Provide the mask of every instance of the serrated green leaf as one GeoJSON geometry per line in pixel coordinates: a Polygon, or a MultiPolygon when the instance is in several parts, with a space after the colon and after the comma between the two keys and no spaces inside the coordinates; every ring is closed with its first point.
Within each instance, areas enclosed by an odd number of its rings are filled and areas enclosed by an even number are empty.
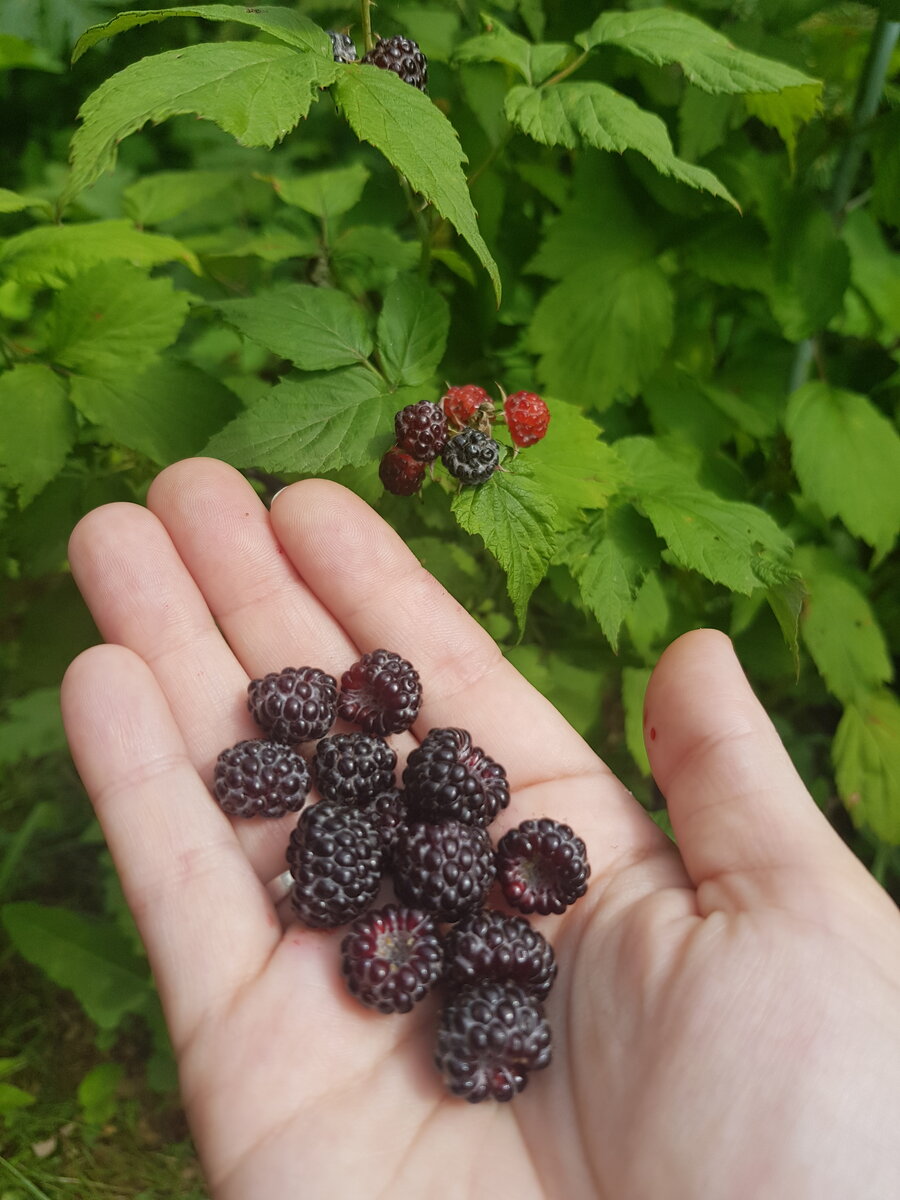
{"type": "Polygon", "coordinates": [[[846,708],[833,740],[832,753],[839,794],[856,827],[869,830],[889,845],[900,845],[900,705],[892,693],[885,690],[871,694],[846,708]]]}
{"type": "Polygon", "coordinates": [[[531,86],[540,83],[563,65],[567,58],[575,54],[570,46],[560,43],[534,45],[509,29],[493,16],[488,21],[488,31],[467,40],[454,50],[454,59],[459,62],[500,62],[514,67],[531,86]]]}
{"type": "Polygon", "coordinates": [[[651,571],[645,576],[632,605],[625,615],[625,620],[631,640],[638,654],[647,662],[653,662],[657,658],[669,626],[670,614],[669,600],[658,571],[651,571]]]}
{"type": "Polygon", "coordinates": [[[251,7],[240,5],[211,4],[196,6],[180,6],[164,9],[121,12],[109,21],[86,30],[77,41],[72,54],[73,63],[98,42],[135,27],[175,17],[193,17],[207,20],[233,22],[253,27],[293,47],[317,53],[323,57],[332,58],[332,48],[326,32],[309,19],[289,9],[271,6],[251,7]]]}
{"type": "Polygon", "coordinates": [[[402,405],[402,393],[384,393],[382,383],[374,373],[356,366],[310,379],[284,381],[213,437],[203,452],[238,466],[313,475],[361,464],[383,452],[393,431],[393,413],[402,405]]]}
{"type": "Polygon", "coordinates": [[[796,390],[788,400],[784,426],[791,440],[793,466],[805,495],[829,518],[838,517],[851,532],[873,546],[881,557],[891,550],[900,528],[900,438],[894,426],[865,396],[813,381],[796,390]]]}
{"type": "Polygon", "coordinates": [[[528,602],[534,589],[546,573],[555,549],[558,524],[558,511],[554,498],[520,466],[513,471],[497,472],[484,485],[462,488],[452,502],[452,510],[461,527],[468,533],[478,535],[506,573],[508,591],[521,633],[524,625],[528,602]]]}
{"type": "Polygon", "coordinates": [[[737,202],[711,171],[677,158],[667,128],[659,116],[640,107],[630,98],[599,82],[564,82],[546,90],[522,86],[511,89],[506,98],[505,109],[509,121],[540,143],[552,146],[559,145],[572,149],[589,146],[617,153],[633,150],[647,158],[657,170],[694,188],[704,190],[738,207],[737,202]]]}
{"type": "Polygon", "coordinates": [[[137,230],[128,220],[105,220],[96,222],[36,227],[10,238],[0,245],[0,265],[6,274],[22,283],[60,288],[77,273],[102,262],[125,259],[137,266],[148,267],[181,260],[196,274],[200,274],[200,268],[195,255],[182,243],[170,237],[137,230]]]}
{"type": "Polygon", "coordinates": [[[688,14],[667,8],[652,8],[631,12],[614,11],[601,14],[588,31],[576,36],[576,42],[586,49],[613,44],[656,65],[679,64],[690,82],[708,92],[721,93],[771,92],[790,87],[815,86],[821,91],[822,84],[792,67],[745,51],[735,46],[723,34],[688,14]]]}
{"type": "Polygon", "coordinates": [[[17,699],[10,701],[0,722],[0,765],[10,766],[26,758],[36,758],[65,748],[66,742],[59,705],[59,690],[56,686],[37,689],[17,699]]]}
{"type": "Polygon", "coordinates": [[[5,188],[0,188],[0,213],[4,214],[24,211],[34,207],[47,215],[51,215],[53,211],[52,206],[47,199],[25,196],[5,188]]]}
{"type": "Polygon", "coordinates": [[[731,127],[737,102],[733,96],[711,94],[695,88],[689,88],[684,91],[678,110],[678,145],[681,156],[692,162],[698,161],[723,144],[731,127]]]}
{"type": "Polygon", "coordinates": [[[777,92],[756,93],[746,94],[744,101],[748,114],[777,131],[787,149],[791,173],[795,168],[795,160],[797,137],[800,127],[814,117],[821,107],[822,85],[817,82],[799,86],[787,87],[777,92]]]}
{"type": "Polygon", "coordinates": [[[799,677],[800,668],[799,639],[800,620],[807,595],[807,589],[802,576],[798,574],[795,578],[778,583],[768,589],[766,597],[771,610],[777,621],[792,659],[795,675],[799,677]]]}
{"type": "Polygon", "coordinates": [[[3,924],[15,948],[25,959],[41,969],[55,983],[74,992],[88,1016],[102,1029],[114,1029],[127,1013],[136,1011],[142,1006],[151,987],[146,964],[134,955],[124,935],[110,922],[91,919],[61,908],[47,907],[31,902],[5,904],[0,911],[3,924]]]}
{"type": "Polygon", "coordinates": [[[303,238],[285,230],[274,227],[254,233],[241,228],[232,228],[209,234],[186,237],[185,244],[202,259],[257,257],[266,262],[275,263],[294,258],[309,258],[319,253],[320,245],[314,237],[303,238]]]}
{"type": "Polygon", "coordinates": [[[334,92],[336,102],[358,138],[375,146],[407,179],[412,188],[430,202],[470,245],[489,274],[499,305],[501,288],[497,266],[479,230],[475,211],[461,164],[466,161],[454,128],[444,115],[423,93],[400,80],[393,72],[347,64],[340,70],[334,92]]]}
{"type": "Polygon", "coordinates": [[[550,422],[546,436],[526,451],[529,472],[555,499],[563,525],[575,523],[581,510],[603,508],[617,491],[624,476],[623,465],[613,449],[600,439],[601,429],[577,407],[555,398],[544,396],[550,413],[550,422]]]}
{"type": "Polygon", "coordinates": [[[115,164],[118,143],[149,122],[160,122],[176,114],[191,113],[215,123],[242,145],[271,147],[286,136],[308,112],[319,91],[334,80],[335,62],[316,53],[298,51],[280,44],[226,42],[201,44],[144,58],[109,78],[89,96],[78,112],[82,122],[71,141],[71,174],[60,203],[64,205],[115,164]]]}
{"type": "Polygon", "coordinates": [[[449,328],[449,310],[446,300],[421,278],[405,276],[397,279],[387,290],[377,326],[377,336],[380,359],[388,379],[392,384],[415,385],[426,383],[432,378],[444,354],[449,328]]]}
{"type": "Polygon", "coordinates": [[[630,488],[635,504],[642,509],[681,565],[733,590],[747,595],[759,587],[768,588],[793,576],[789,563],[792,546],[790,539],[762,509],[743,502],[727,500],[699,484],[688,469],[650,438],[634,437],[615,443],[630,472],[630,488]]]}
{"type": "Polygon", "coordinates": [[[371,173],[362,163],[351,163],[345,166],[319,171],[311,171],[295,178],[270,177],[270,181],[276,193],[286,204],[297,207],[320,218],[332,218],[344,214],[358,203],[371,173]]]}
{"type": "Polygon", "coordinates": [[[76,430],[75,417],[68,400],[64,380],[47,366],[36,364],[21,364],[0,375],[0,482],[19,488],[19,505],[24,508],[60,470],[74,442],[76,430]]]}
{"type": "Polygon", "coordinates": [[[247,337],[305,370],[326,370],[366,360],[373,346],[366,315],[361,307],[347,295],[339,291],[305,284],[289,284],[256,293],[252,298],[219,302],[213,306],[228,324],[247,337]]]}
{"type": "Polygon", "coordinates": [[[188,295],[176,291],[168,278],[150,279],[144,271],[123,262],[101,263],[81,274],[57,294],[46,323],[47,350],[54,361],[84,374],[95,375],[118,371],[139,372],[163,349],[175,342],[188,311],[188,295]]]}
{"type": "Polygon", "coordinates": [[[651,673],[651,668],[640,668],[624,667],[622,673],[621,696],[624,713],[625,735],[626,745],[642,776],[648,779],[652,773],[644,739],[644,700],[651,673]]]}
{"type": "Polygon", "coordinates": [[[141,177],[125,189],[121,195],[126,216],[142,227],[156,225],[174,218],[193,208],[211,206],[227,191],[234,188],[242,178],[242,172],[228,170],[174,170],[155,172],[141,177]]]}
{"type": "MultiPolygon", "coordinates": [[[[331,245],[331,259],[334,270],[345,287],[360,295],[368,291],[384,290],[400,273],[413,269],[420,259],[422,247],[416,242],[405,240],[395,232],[383,226],[354,226],[340,235],[331,245]]],[[[472,269],[467,262],[467,267],[472,275],[472,269]]]]}

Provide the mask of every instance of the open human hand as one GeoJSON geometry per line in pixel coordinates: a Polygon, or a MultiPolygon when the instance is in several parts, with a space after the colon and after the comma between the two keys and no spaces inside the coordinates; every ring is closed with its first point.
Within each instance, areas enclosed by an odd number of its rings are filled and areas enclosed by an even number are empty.
{"type": "Polygon", "coordinates": [[[202,458],[171,466],[152,484],[147,506],[111,504],[85,517],[72,536],[71,569],[107,643],[82,653],[63,680],[63,711],[74,759],[97,810],[152,964],[179,1063],[182,1097],[214,1200],[418,1198],[716,1200],[900,1196],[900,915],[840,841],[806,792],[723,635],[712,631],[688,633],[663,654],[648,688],[644,732],[655,778],[667,800],[678,851],[563,718],[504,660],[494,643],[361,500],[333,483],[306,480],[279,493],[269,513],[240,473],[202,458]],[[554,1034],[554,1062],[510,1103],[469,1105],[447,1093],[430,1059],[437,998],[431,995],[409,1015],[387,1017],[360,1006],[345,989],[338,967],[339,932],[309,930],[272,905],[265,884],[281,872],[291,819],[231,822],[208,791],[219,750],[258,733],[245,706],[248,679],[291,665],[316,665],[338,676],[362,651],[393,649],[415,664],[424,682],[424,704],[414,731],[392,739],[402,758],[432,726],[462,726],[509,772],[513,801],[490,829],[494,839],[526,817],[547,815],[570,824],[586,843],[592,868],[589,891],[562,916],[534,920],[556,949],[560,972],[546,1006],[554,1034]]]}

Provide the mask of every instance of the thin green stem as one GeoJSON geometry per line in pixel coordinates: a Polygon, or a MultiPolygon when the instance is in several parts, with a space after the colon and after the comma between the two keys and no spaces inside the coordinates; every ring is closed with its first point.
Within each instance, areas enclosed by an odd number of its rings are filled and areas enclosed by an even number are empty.
{"type": "Polygon", "coordinates": [[[372,30],[371,16],[372,0],[360,0],[361,19],[364,45],[365,53],[371,51],[374,45],[374,40],[372,30]]]}
{"type": "Polygon", "coordinates": [[[587,59],[590,53],[589,51],[584,51],[565,67],[544,82],[541,87],[549,87],[555,85],[569,76],[579,69],[587,59]]]}

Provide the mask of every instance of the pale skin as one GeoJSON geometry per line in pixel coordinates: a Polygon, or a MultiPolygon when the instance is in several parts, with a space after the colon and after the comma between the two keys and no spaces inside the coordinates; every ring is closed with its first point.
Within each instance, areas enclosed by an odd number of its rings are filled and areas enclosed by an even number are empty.
{"type": "Polygon", "coordinates": [[[900,917],[896,908],[830,828],[802,784],[723,634],[703,629],[684,635],[662,655],[648,688],[645,731],[652,769],[670,810],[678,851],[565,720],[502,658],[495,645],[367,505],[334,483],[307,480],[280,492],[269,513],[240,474],[213,460],[191,460],[166,469],[151,486],[147,508],[116,503],[91,513],[74,530],[70,551],[72,570],[107,643],[82,653],[66,674],[61,699],[73,755],[102,824],[152,964],[179,1062],[182,1097],[214,1200],[404,1198],[554,1200],[792,1200],[900,1196],[900,917]],[[431,996],[412,1015],[387,1017],[363,1008],[345,991],[337,968],[340,933],[312,931],[290,921],[289,905],[273,906],[265,885],[281,872],[291,819],[234,823],[219,811],[208,790],[217,753],[255,730],[245,706],[248,679],[285,666],[316,665],[339,676],[363,650],[394,649],[417,665],[426,697],[413,732],[393,738],[401,757],[434,726],[461,726],[509,771],[513,802],[492,827],[494,837],[526,817],[548,815],[570,824],[586,842],[592,869],[589,891],[563,916],[537,922],[555,946],[561,971],[546,1008],[554,1031],[554,1061],[512,1103],[470,1105],[449,1095],[430,1059],[437,1000],[431,996]]]}

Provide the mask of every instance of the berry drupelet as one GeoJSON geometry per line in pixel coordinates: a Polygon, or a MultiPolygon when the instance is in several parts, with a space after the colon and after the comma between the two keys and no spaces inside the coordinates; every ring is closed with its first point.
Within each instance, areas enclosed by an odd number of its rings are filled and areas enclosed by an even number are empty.
{"type": "Polygon", "coordinates": [[[332,44],[334,62],[353,63],[357,61],[357,50],[349,34],[328,30],[328,35],[332,44]]]}
{"type": "Polygon", "coordinates": [[[274,818],[301,810],[310,789],[310,774],[305,760],[287,745],[263,739],[243,740],[219,754],[214,771],[214,795],[223,811],[233,816],[248,817],[260,816],[274,818]]]}
{"type": "Polygon", "coordinates": [[[248,707],[255,721],[276,741],[294,743],[315,740],[325,735],[335,722],[337,705],[337,683],[333,677],[316,668],[303,667],[285,669],[252,681],[248,688],[248,707]]]}

